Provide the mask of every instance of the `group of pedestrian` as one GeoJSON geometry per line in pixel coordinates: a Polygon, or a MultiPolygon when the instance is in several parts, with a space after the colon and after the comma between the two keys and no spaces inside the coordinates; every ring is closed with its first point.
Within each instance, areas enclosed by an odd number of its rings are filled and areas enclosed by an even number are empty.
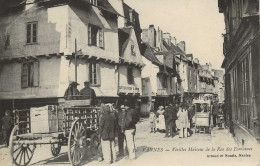
{"type": "Polygon", "coordinates": [[[160,131],[165,131],[165,137],[173,137],[178,134],[177,132],[179,128],[179,138],[182,138],[190,136],[194,133],[191,129],[193,127],[192,124],[192,119],[195,114],[195,112],[193,106],[194,105],[190,105],[181,103],[182,104],[177,104],[174,106],[171,104],[167,105],[165,110],[163,106],[159,106],[157,111],[156,113],[152,111],[150,112],[149,119],[151,129],[150,133],[154,133],[157,131],[162,132],[160,131]],[[176,123],[176,122],[178,119],[178,129],[176,123]]]}
{"type": "Polygon", "coordinates": [[[118,137],[119,156],[124,156],[125,150],[127,151],[129,159],[135,159],[136,157],[135,137],[136,129],[136,125],[139,120],[138,112],[133,108],[129,102],[125,102],[117,111],[114,107],[108,104],[102,104],[101,108],[100,121],[99,131],[100,137],[100,141],[101,143],[99,149],[99,161],[104,160],[106,164],[110,164],[116,162],[117,159],[115,147],[115,138],[118,137]],[[126,144],[126,149],[124,147],[124,141],[126,144]]]}
{"type": "Polygon", "coordinates": [[[219,101],[215,101],[213,104],[212,108],[213,122],[214,127],[218,126],[220,129],[223,128],[224,128],[225,120],[224,108],[224,104],[221,105],[217,102],[219,101]]]}
{"type": "Polygon", "coordinates": [[[5,111],[5,115],[1,120],[2,130],[1,128],[2,132],[2,135],[5,146],[8,147],[9,145],[9,140],[10,136],[13,126],[13,119],[11,115],[9,114],[12,113],[8,110],[5,111]]]}

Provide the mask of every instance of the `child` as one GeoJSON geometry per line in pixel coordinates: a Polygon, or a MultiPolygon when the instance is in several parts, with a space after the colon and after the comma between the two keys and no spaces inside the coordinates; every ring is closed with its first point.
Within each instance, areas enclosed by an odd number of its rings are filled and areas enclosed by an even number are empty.
{"type": "Polygon", "coordinates": [[[150,133],[154,132],[155,134],[156,130],[156,118],[157,120],[156,114],[152,111],[150,111],[149,119],[151,128],[151,132],[150,133]]]}

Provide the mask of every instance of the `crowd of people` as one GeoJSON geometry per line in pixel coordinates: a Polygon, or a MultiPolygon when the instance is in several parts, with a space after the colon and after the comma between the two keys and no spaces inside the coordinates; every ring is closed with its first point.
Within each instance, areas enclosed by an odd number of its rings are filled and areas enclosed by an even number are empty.
{"type": "Polygon", "coordinates": [[[101,104],[99,119],[99,134],[101,143],[99,147],[99,156],[98,161],[103,161],[104,160],[106,164],[110,164],[116,162],[117,159],[115,147],[115,138],[118,137],[119,156],[124,156],[126,151],[129,159],[136,159],[135,135],[136,129],[136,125],[139,120],[139,116],[136,110],[132,107],[130,102],[125,101],[120,107],[119,109],[114,109],[113,104],[101,104]],[[124,149],[124,141],[127,147],[124,149]]]}
{"type": "Polygon", "coordinates": [[[192,119],[195,114],[195,111],[193,105],[191,105],[180,103],[182,104],[177,104],[173,106],[174,105],[170,104],[164,109],[164,107],[163,106],[159,106],[157,111],[151,111],[149,117],[150,125],[151,129],[150,133],[160,132],[164,132],[165,130],[165,138],[169,137],[173,137],[179,133],[179,138],[182,138],[190,136],[194,133],[191,129],[192,127],[192,119]],[[178,119],[178,129],[176,123],[176,122],[178,119]]]}

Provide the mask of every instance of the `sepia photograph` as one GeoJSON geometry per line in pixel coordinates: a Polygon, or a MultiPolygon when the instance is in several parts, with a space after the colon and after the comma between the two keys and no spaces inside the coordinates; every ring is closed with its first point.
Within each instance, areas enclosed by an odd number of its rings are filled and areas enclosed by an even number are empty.
{"type": "Polygon", "coordinates": [[[0,0],[0,166],[131,166],[260,166],[260,0],[254,0],[0,0]]]}

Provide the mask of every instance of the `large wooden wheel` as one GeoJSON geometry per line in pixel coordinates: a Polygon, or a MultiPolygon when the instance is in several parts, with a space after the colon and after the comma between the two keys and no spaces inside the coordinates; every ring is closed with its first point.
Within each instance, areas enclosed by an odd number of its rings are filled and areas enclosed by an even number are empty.
{"type": "Polygon", "coordinates": [[[84,157],[86,150],[86,138],[85,134],[86,132],[83,123],[78,119],[74,121],[71,127],[70,134],[69,132],[68,149],[68,156],[70,161],[72,165],[79,165],[82,161],[84,157]]]}
{"type": "Polygon", "coordinates": [[[61,150],[61,145],[59,144],[51,144],[51,152],[54,157],[58,156],[61,150]]]}
{"type": "Polygon", "coordinates": [[[13,129],[11,133],[9,142],[10,148],[10,154],[13,161],[13,164],[20,166],[25,166],[29,164],[33,156],[34,152],[34,151],[36,147],[35,145],[27,144],[18,143],[16,142],[20,140],[17,139],[18,131],[18,126],[16,125],[13,129]]]}

